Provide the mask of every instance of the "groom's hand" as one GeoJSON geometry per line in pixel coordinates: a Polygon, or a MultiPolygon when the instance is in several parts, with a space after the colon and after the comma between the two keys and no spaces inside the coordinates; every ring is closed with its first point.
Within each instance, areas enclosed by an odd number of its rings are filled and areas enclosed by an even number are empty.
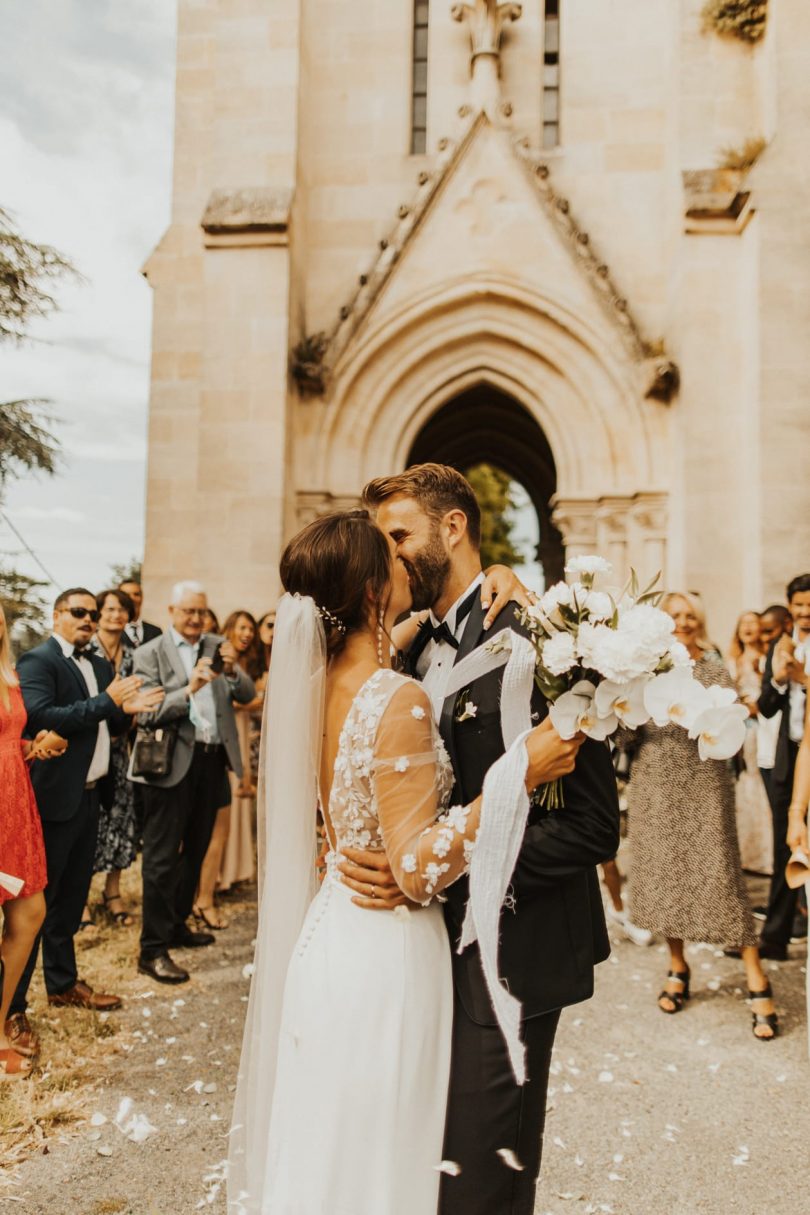
{"type": "Polygon", "coordinates": [[[398,906],[409,905],[409,901],[403,894],[397,885],[383,852],[344,848],[340,850],[345,859],[338,867],[342,875],[342,881],[357,893],[351,901],[360,907],[375,910],[392,910],[398,906]]]}

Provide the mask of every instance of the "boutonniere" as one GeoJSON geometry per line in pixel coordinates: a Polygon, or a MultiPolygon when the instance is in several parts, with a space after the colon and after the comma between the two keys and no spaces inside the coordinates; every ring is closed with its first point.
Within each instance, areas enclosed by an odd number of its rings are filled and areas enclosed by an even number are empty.
{"type": "Polygon", "coordinates": [[[470,689],[466,688],[459,693],[456,699],[454,711],[454,720],[458,723],[473,719],[477,716],[478,708],[476,704],[470,698],[470,689]]]}

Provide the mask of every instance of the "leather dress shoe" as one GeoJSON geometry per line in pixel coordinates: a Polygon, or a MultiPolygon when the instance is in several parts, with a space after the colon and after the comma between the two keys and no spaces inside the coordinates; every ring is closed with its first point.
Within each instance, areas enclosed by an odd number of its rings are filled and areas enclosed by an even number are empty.
{"type": "Polygon", "coordinates": [[[116,995],[94,992],[90,986],[81,980],[77,980],[75,984],[66,991],[48,996],[48,1003],[53,1006],[67,1006],[103,1012],[119,1009],[122,1003],[121,998],[116,995]]]}
{"type": "Polygon", "coordinates": [[[212,933],[208,932],[195,932],[184,926],[177,930],[169,943],[173,948],[194,948],[206,946],[214,943],[216,939],[212,933]]]}
{"type": "Polygon", "coordinates": [[[138,971],[148,975],[160,983],[176,984],[187,982],[190,977],[187,971],[175,963],[168,953],[164,953],[152,958],[138,958],[138,971]]]}
{"type": "Polygon", "coordinates": [[[40,1049],[40,1041],[25,1012],[18,1012],[9,1016],[5,1022],[4,1031],[10,1045],[19,1054],[31,1058],[36,1057],[40,1049]]]}

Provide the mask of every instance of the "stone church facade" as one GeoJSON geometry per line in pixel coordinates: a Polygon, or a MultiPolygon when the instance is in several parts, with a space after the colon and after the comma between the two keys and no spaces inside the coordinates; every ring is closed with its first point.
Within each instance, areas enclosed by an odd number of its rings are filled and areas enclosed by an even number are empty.
{"type": "Polygon", "coordinates": [[[172,223],[145,268],[155,296],[144,579],[154,611],[178,577],[199,577],[218,611],[273,605],[281,547],[298,526],[322,512],[354,504],[365,480],[427,458],[466,466],[489,459],[525,485],[539,516],[541,559],[549,576],[558,576],[565,554],[599,551],[616,564],[704,594],[713,633],[724,640],[738,612],[782,597],[786,577],[810,565],[807,366],[810,329],[810,7],[802,0],[770,0],[764,36],[753,42],[720,33],[701,17],[705,0],[473,0],[180,0],[172,223]]]}

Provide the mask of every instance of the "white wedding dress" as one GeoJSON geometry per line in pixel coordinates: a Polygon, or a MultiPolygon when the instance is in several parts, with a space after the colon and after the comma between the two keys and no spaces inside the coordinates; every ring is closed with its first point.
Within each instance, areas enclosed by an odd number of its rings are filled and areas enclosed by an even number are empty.
{"type": "Polygon", "coordinates": [[[421,686],[401,675],[383,668],[366,681],[354,699],[340,736],[326,818],[333,849],[328,856],[325,879],[311,904],[289,960],[281,1009],[274,1085],[264,1151],[250,1120],[261,1106],[261,1076],[240,1077],[240,1084],[254,1096],[237,1103],[237,1112],[248,1124],[248,1146],[232,1153],[229,1210],[267,1215],[436,1215],[450,1060],[453,1001],[449,942],[440,905],[430,898],[468,868],[473,842],[467,838],[467,809],[444,810],[453,782],[452,769],[421,686]],[[422,907],[387,912],[358,908],[337,869],[341,848],[384,849],[399,886],[422,907]],[[239,1150],[248,1154],[247,1170],[239,1150]]]}

